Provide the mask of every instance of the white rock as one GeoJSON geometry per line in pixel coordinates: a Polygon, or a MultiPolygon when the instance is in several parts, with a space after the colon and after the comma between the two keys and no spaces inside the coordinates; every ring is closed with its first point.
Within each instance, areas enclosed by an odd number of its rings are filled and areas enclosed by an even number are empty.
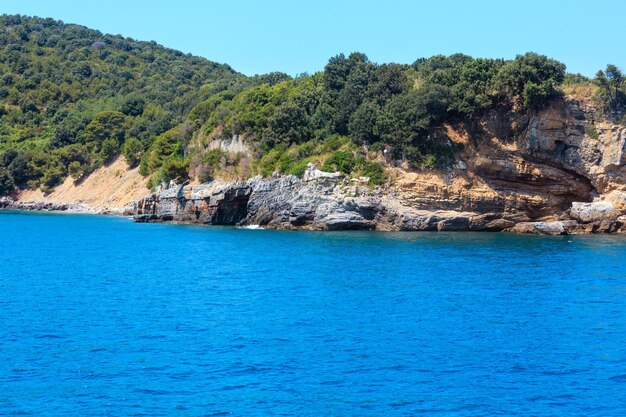
{"type": "Polygon", "coordinates": [[[603,220],[615,219],[621,215],[620,211],[615,210],[612,203],[606,201],[602,202],[585,203],[581,202],[574,202],[573,201],[569,216],[581,222],[586,223],[603,220]]]}

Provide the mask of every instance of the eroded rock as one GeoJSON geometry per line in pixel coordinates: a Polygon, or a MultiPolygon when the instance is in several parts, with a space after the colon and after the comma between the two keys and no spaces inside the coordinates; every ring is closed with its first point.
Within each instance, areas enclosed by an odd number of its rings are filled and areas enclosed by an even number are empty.
{"type": "Polygon", "coordinates": [[[583,223],[588,223],[607,220],[616,220],[621,214],[619,211],[615,210],[612,204],[608,202],[596,202],[588,203],[574,202],[570,211],[570,216],[575,219],[583,223]]]}

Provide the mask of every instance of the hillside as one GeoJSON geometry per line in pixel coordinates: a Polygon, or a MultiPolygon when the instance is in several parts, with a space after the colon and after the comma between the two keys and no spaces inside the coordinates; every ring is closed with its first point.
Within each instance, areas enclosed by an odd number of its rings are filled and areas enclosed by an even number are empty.
{"type": "Polygon", "coordinates": [[[237,73],[228,66],[166,48],[152,42],[141,42],[119,36],[108,35],[81,26],[48,19],[0,15],[0,151],[3,155],[1,163],[8,170],[11,182],[4,169],[0,174],[0,191],[7,192],[9,181],[20,187],[40,188],[49,191],[69,176],[79,180],[100,166],[109,162],[127,146],[130,165],[138,163],[130,155],[138,155],[150,148],[157,137],[183,122],[193,106],[218,92],[229,90],[238,91],[248,86],[248,78],[237,73]]]}
{"type": "Polygon", "coordinates": [[[559,213],[575,201],[588,201],[604,193],[616,174],[597,179],[601,159],[575,151],[583,143],[601,153],[611,149],[624,123],[625,85],[621,70],[610,64],[593,79],[566,72],[565,64],[536,53],[526,53],[511,60],[475,58],[460,54],[417,59],[413,64],[376,64],[361,53],[333,56],[321,72],[292,78],[279,72],[247,78],[228,67],[159,46],[153,42],[140,42],[48,19],[4,15],[0,19],[0,118],[0,193],[43,198],[72,194],[51,192],[62,183],[65,190],[73,182],[79,191],[94,170],[100,177],[121,153],[129,167],[135,169],[149,189],[174,183],[205,184],[217,179],[228,182],[277,174],[301,176],[312,168],[359,182],[364,179],[369,187],[379,186],[413,198],[415,208],[474,209],[469,202],[481,193],[501,210],[527,210],[529,219],[559,213]],[[545,114],[553,115],[547,123],[558,127],[558,138],[536,135],[545,114]],[[24,191],[39,189],[43,194],[24,191]],[[546,149],[536,149],[540,141],[546,149]]]}

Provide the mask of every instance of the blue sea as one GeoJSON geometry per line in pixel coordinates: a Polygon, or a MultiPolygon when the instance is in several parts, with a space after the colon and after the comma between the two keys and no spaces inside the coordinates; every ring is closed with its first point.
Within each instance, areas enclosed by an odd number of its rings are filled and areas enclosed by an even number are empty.
{"type": "Polygon", "coordinates": [[[295,232],[137,223],[123,217],[7,212],[0,214],[0,415],[74,416],[626,416],[626,236],[572,236],[546,237],[496,233],[295,232]]]}

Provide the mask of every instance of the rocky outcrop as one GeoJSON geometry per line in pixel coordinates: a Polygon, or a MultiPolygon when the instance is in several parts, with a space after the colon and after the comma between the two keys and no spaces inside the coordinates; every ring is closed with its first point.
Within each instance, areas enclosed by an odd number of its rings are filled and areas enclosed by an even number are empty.
{"type": "Polygon", "coordinates": [[[268,179],[256,177],[246,181],[230,182],[217,181],[202,185],[174,186],[164,189],[137,203],[135,220],[140,222],[172,221],[201,224],[253,226],[284,229],[335,230],[367,229],[372,230],[433,231],[500,231],[509,229],[520,221],[529,220],[524,214],[495,212],[487,213],[453,210],[424,210],[406,205],[400,193],[378,187],[374,188],[362,183],[355,183],[341,175],[324,173],[310,166],[303,177],[292,176],[278,176],[268,179]]]}
{"type": "Polygon", "coordinates": [[[256,225],[269,228],[324,230],[369,229],[386,230],[498,230],[502,230],[514,223],[497,214],[486,216],[480,213],[439,210],[432,211],[417,210],[402,203],[398,196],[381,188],[372,188],[364,184],[355,184],[342,175],[325,173],[310,166],[303,177],[292,176],[278,176],[268,179],[256,177],[246,181],[232,182],[215,182],[204,185],[173,187],[161,191],[137,203],[135,220],[139,222],[160,221],[174,221],[207,224],[256,225]]]}
{"type": "Polygon", "coordinates": [[[28,210],[51,211],[81,211],[82,206],[74,204],[63,204],[47,202],[24,202],[16,201],[9,197],[2,197],[0,200],[0,209],[7,210],[28,210]]]}

